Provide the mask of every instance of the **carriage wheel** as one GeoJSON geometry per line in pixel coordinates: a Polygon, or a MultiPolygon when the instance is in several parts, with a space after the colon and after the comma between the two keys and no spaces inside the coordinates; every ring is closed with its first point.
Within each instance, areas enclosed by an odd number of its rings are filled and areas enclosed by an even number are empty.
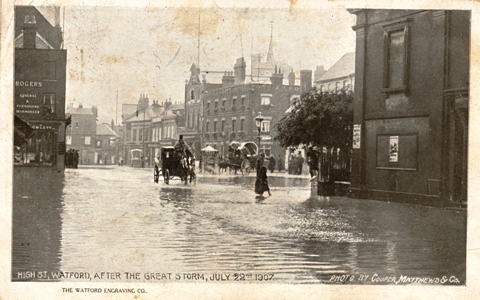
{"type": "Polygon", "coordinates": [[[164,175],[164,182],[167,184],[169,184],[169,178],[170,180],[169,176],[170,178],[169,174],[169,170],[167,169],[166,168],[164,175]]]}

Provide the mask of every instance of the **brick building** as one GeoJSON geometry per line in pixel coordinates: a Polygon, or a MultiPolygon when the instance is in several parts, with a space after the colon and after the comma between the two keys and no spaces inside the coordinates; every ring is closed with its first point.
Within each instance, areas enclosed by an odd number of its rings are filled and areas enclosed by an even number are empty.
{"type": "MultiPolygon", "coordinates": [[[[274,126],[285,114],[293,99],[300,96],[300,86],[294,84],[295,78],[289,81],[288,85],[283,84],[284,76],[280,69],[275,69],[270,78],[271,84],[245,83],[245,65],[242,59],[237,60],[233,72],[226,72],[222,78],[222,83],[221,87],[205,91],[202,95],[203,114],[202,135],[202,147],[209,145],[219,150],[220,155],[225,155],[230,141],[253,141],[258,145],[258,132],[255,122],[255,118],[260,113],[263,118],[261,126],[261,140],[260,144],[261,150],[268,155],[274,154],[277,158],[278,154],[285,155],[285,150],[273,139],[275,135],[274,126]]],[[[310,71],[310,87],[312,81],[310,71]]]]}

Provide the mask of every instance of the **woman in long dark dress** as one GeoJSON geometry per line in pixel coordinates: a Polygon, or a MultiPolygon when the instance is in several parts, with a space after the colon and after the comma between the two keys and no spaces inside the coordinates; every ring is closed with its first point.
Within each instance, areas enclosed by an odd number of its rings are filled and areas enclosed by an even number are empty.
{"type": "Polygon", "coordinates": [[[260,195],[261,197],[265,191],[267,191],[269,196],[271,196],[270,187],[269,189],[267,175],[267,171],[266,167],[262,166],[260,170],[261,171],[257,173],[257,178],[255,184],[255,193],[260,195]]]}

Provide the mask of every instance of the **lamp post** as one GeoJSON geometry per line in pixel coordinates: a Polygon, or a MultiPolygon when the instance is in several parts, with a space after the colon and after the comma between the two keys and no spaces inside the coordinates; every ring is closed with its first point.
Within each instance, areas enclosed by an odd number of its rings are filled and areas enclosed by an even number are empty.
{"type": "Polygon", "coordinates": [[[142,151],[143,155],[142,164],[142,168],[146,167],[145,166],[146,155],[145,150],[145,113],[146,107],[143,112],[143,120],[142,137],[142,151]]]}
{"type": "Polygon", "coordinates": [[[263,120],[263,118],[261,114],[261,112],[259,112],[257,116],[256,115],[255,120],[258,132],[258,143],[259,153],[260,155],[260,151],[261,133],[261,124],[263,120]]]}

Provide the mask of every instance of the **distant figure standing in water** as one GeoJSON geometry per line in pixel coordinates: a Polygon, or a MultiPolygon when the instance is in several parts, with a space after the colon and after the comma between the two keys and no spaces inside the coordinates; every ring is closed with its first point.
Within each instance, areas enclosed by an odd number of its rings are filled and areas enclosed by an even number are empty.
{"type": "Polygon", "coordinates": [[[267,191],[269,196],[271,196],[270,187],[269,189],[267,175],[267,170],[265,166],[262,166],[259,172],[257,172],[257,178],[255,184],[255,193],[261,196],[263,196],[264,191],[267,191]]]}
{"type": "Polygon", "coordinates": [[[273,173],[275,169],[276,161],[273,154],[272,153],[269,159],[268,168],[269,169],[271,173],[273,173]]]}

